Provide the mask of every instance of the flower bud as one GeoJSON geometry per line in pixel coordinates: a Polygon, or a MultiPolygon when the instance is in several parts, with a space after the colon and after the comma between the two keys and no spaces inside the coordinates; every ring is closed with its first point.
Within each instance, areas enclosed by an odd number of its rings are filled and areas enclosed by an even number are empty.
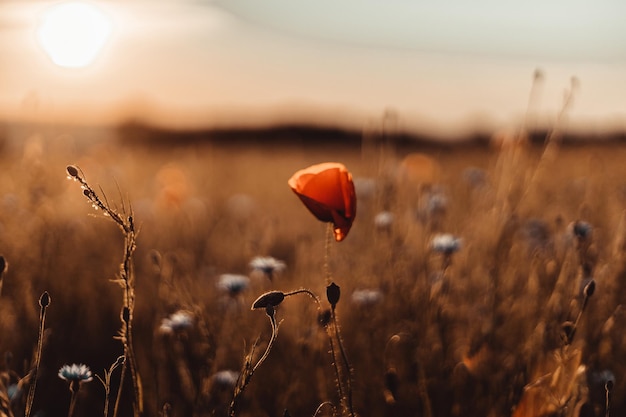
{"type": "Polygon", "coordinates": [[[51,299],[48,292],[46,291],[44,291],[39,300],[39,303],[42,308],[46,308],[50,303],[51,299]]]}
{"type": "Polygon", "coordinates": [[[331,305],[333,309],[334,309],[340,298],[340,287],[333,282],[331,284],[327,286],[326,290],[327,298],[328,301],[331,305]]]}
{"type": "Polygon", "coordinates": [[[283,301],[285,297],[284,293],[280,291],[271,291],[266,293],[265,293],[256,299],[253,304],[251,309],[267,308],[268,306],[275,307],[279,305],[283,301]]]}
{"type": "Polygon", "coordinates": [[[606,381],[605,386],[605,390],[608,392],[612,391],[614,386],[614,381],[611,379],[610,379],[606,381]]]}
{"type": "Polygon", "coordinates": [[[73,165],[68,165],[66,168],[66,170],[69,176],[75,179],[76,179],[80,178],[79,173],[79,171],[77,167],[73,165]]]}
{"type": "Polygon", "coordinates": [[[591,279],[584,288],[583,291],[585,296],[587,297],[591,297],[593,294],[595,290],[596,285],[595,280],[591,279]]]}

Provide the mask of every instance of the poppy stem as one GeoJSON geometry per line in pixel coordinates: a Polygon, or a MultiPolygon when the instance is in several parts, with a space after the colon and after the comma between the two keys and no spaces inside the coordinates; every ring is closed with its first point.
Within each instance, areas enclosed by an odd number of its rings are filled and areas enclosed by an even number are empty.
{"type": "Polygon", "coordinates": [[[330,285],[331,281],[331,276],[329,263],[330,259],[330,254],[331,240],[333,236],[333,224],[328,221],[326,231],[325,248],[324,265],[324,269],[326,281],[326,285],[330,285]]]}

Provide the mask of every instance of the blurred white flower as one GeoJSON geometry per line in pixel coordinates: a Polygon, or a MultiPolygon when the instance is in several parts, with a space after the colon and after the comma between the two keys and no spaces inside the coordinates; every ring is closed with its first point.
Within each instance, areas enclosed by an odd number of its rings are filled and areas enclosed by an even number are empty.
{"type": "Polygon", "coordinates": [[[69,365],[65,364],[59,369],[58,374],[59,378],[66,380],[70,382],[88,382],[93,379],[92,374],[89,367],[83,364],[75,364],[69,365]]]}
{"type": "Polygon", "coordinates": [[[241,293],[248,287],[250,280],[247,276],[238,274],[221,274],[217,286],[222,290],[227,292],[230,296],[235,296],[241,293]]]}
{"type": "Polygon", "coordinates": [[[438,213],[443,213],[446,211],[448,204],[448,198],[444,191],[438,188],[429,192],[426,196],[424,203],[424,211],[427,216],[431,216],[438,213]]]}
{"type": "Polygon", "coordinates": [[[225,387],[234,387],[239,377],[239,373],[235,371],[229,370],[223,370],[216,373],[212,376],[214,383],[220,386],[225,387]]]}
{"type": "Polygon", "coordinates": [[[379,303],[383,298],[382,292],[376,289],[360,289],[353,292],[351,298],[354,303],[363,306],[370,306],[379,303]]]}
{"type": "Polygon", "coordinates": [[[275,258],[269,256],[265,257],[261,256],[257,256],[251,260],[249,265],[252,270],[260,272],[271,280],[272,280],[275,274],[283,272],[286,268],[286,264],[282,261],[278,260],[275,258]]]}
{"type": "Polygon", "coordinates": [[[462,244],[462,240],[456,237],[451,234],[437,234],[431,239],[430,246],[433,251],[442,253],[448,255],[456,252],[461,249],[462,244]]]}
{"type": "Polygon", "coordinates": [[[159,328],[159,331],[164,334],[168,334],[177,333],[187,329],[191,328],[193,324],[193,317],[191,313],[183,310],[180,310],[170,315],[168,318],[163,319],[159,328]]]}
{"type": "Polygon", "coordinates": [[[482,169],[475,167],[467,167],[462,173],[462,177],[465,182],[473,188],[479,188],[484,186],[487,182],[487,176],[486,172],[482,169]]]}
{"type": "Polygon", "coordinates": [[[387,231],[390,229],[394,221],[394,214],[388,211],[383,211],[376,214],[374,220],[374,224],[378,230],[387,231]]]}

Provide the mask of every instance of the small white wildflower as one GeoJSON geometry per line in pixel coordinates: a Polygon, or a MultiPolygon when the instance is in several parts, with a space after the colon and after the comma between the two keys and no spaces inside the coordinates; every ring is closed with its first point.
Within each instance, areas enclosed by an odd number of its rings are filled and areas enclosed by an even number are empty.
{"type": "Polygon", "coordinates": [[[379,303],[383,298],[382,292],[376,289],[360,289],[353,292],[351,298],[354,303],[363,306],[370,306],[379,303]]]}
{"type": "Polygon", "coordinates": [[[193,324],[193,318],[190,312],[182,310],[180,310],[170,315],[168,318],[163,319],[159,328],[159,331],[164,334],[177,333],[187,329],[191,328],[193,324]]]}
{"type": "Polygon", "coordinates": [[[286,264],[282,261],[278,260],[275,258],[269,256],[265,257],[261,256],[257,256],[250,261],[249,265],[252,270],[260,272],[271,280],[275,274],[283,272],[286,268],[286,264]]]}
{"type": "Polygon", "coordinates": [[[456,252],[461,249],[462,244],[462,240],[456,237],[451,234],[437,234],[431,239],[430,246],[433,251],[442,253],[448,255],[456,252]]]}
{"type": "Polygon", "coordinates": [[[390,229],[394,221],[394,214],[388,211],[383,211],[376,214],[374,220],[374,224],[378,230],[386,230],[390,229]]]}
{"type": "Polygon", "coordinates": [[[230,296],[235,296],[241,293],[248,287],[250,280],[247,276],[238,274],[222,274],[219,278],[217,286],[222,290],[228,292],[230,296]]]}
{"type": "Polygon", "coordinates": [[[59,378],[66,380],[70,382],[79,382],[79,383],[91,381],[93,379],[92,374],[89,367],[83,364],[75,364],[69,365],[65,364],[59,369],[58,374],[59,378]]]}
{"type": "Polygon", "coordinates": [[[469,185],[473,188],[479,188],[484,186],[487,182],[487,175],[485,171],[479,168],[475,167],[467,167],[462,173],[463,180],[469,185]]]}
{"type": "Polygon", "coordinates": [[[426,200],[426,204],[425,208],[427,215],[432,215],[436,213],[442,213],[446,211],[448,204],[448,198],[443,191],[437,190],[429,194],[426,200]]]}
{"type": "Polygon", "coordinates": [[[7,387],[7,393],[9,400],[12,400],[16,398],[20,393],[20,386],[19,388],[18,384],[12,384],[7,387]]]}
{"type": "Polygon", "coordinates": [[[213,381],[218,385],[224,387],[234,387],[239,377],[239,373],[231,370],[223,370],[216,373],[212,376],[213,381]]]}

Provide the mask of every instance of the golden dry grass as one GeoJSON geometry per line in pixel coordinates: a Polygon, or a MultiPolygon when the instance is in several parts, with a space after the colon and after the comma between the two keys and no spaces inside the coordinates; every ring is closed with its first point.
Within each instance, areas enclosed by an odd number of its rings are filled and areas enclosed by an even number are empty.
{"type": "MultiPolygon", "coordinates": [[[[324,259],[325,227],[311,216],[287,186],[287,179],[297,170],[317,162],[338,161],[349,167],[357,183],[358,215],[347,240],[331,246],[330,270],[343,295],[337,307],[346,347],[354,372],[354,403],[359,416],[467,416],[604,415],[606,376],[614,378],[611,415],[624,414],[626,327],[621,307],[626,298],[626,146],[620,143],[563,145],[552,155],[545,155],[542,143],[500,148],[483,145],[397,144],[384,140],[334,142],[327,137],[321,144],[295,131],[283,132],[279,141],[264,133],[262,139],[217,141],[197,135],[185,144],[156,141],[133,142],[113,131],[29,127],[5,130],[0,162],[0,252],[8,261],[0,299],[0,350],[14,355],[10,367],[19,377],[27,374],[37,339],[40,294],[47,290],[51,296],[34,409],[48,416],[66,415],[70,397],[66,383],[55,375],[64,363],[84,363],[101,376],[122,352],[120,343],[113,339],[120,325],[121,289],[110,282],[119,271],[124,241],[113,223],[91,208],[75,183],[64,178],[67,164],[79,165],[92,186],[100,184],[112,206],[130,200],[139,229],[135,261],[136,275],[135,348],[145,396],[145,415],[157,416],[166,402],[171,405],[170,416],[225,415],[233,387],[221,387],[214,376],[221,370],[240,370],[245,353],[259,336],[259,355],[271,332],[264,313],[250,310],[251,303],[264,291],[308,288],[320,296],[325,293],[324,259]],[[437,170],[433,184],[401,176],[397,169],[411,152],[419,152],[437,170]],[[462,247],[442,273],[442,256],[428,249],[432,235],[443,231],[462,238],[462,247]],[[581,308],[581,282],[592,277],[597,285],[571,344],[563,345],[561,323],[574,320],[581,308]],[[255,255],[270,255],[287,263],[287,270],[270,280],[250,273],[249,262],[255,255]],[[192,313],[194,326],[181,334],[165,335],[158,331],[163,319],[180,309],[192,313]],[[250,285],[239,295],[231,297],[217,286],[221,273],[250,275],[250,285]],[[583,252],[569,225],[579,219],[593,226],[590,246],[583,252]],[[390,228],[377,228],[373,217],[384,209],[395,215],[390,228]],[[373,290],[381,296],[368,302],[359,290],[373,290]]],[[[311,416],[324,400],[339,405],[326,335],[317,322],[317,307],[305,297],[286,299],[276,311],[280,329],[275,346],[246,389],[240,415],[255,416],[311,416]]],[[[75,415],[102,416],[104,390],[95,379],[81,389],[75,415]]],[[[132,415],[131,390],[124,392],[121,415],[132,415]]]]}

